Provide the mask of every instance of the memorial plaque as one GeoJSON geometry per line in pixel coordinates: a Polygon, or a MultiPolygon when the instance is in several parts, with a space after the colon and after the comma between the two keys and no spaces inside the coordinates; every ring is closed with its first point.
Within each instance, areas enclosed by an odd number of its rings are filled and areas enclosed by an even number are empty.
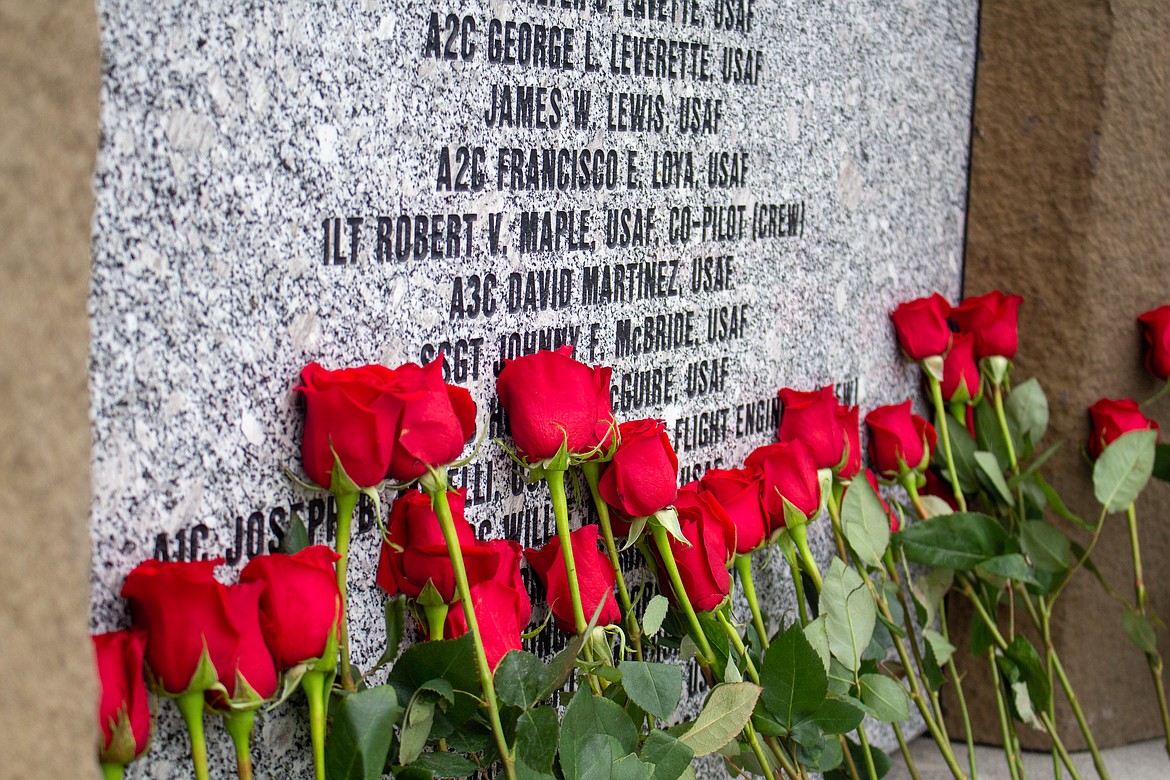
{"type": "MultiPolygon", "coordinates": [[[[473,462],[451,474],[481,535],[543,544],[554,527],[545,489],[525,487],[495,439],[508,439],[493,387],[503,360],[569,344],[578,359],[612,366],[616,418],[664,417],[680,459],[682,483],[713,467],[735,467],[752,448],[775,439],[780,386],[810,389],[834,382],[841,397],[867,409],[915,394],[918,371],[901,364],[886,313],[898,302],[937,289],[954,300],[959,290],[977,1],[819,3],[758,0],[507,0],[427,3],[201,2],[99,0],[105,65],[92,290],[93,546],[91,630],[109,630],[129,623],[119,591],[127,571],[144,559],[192,560],[223,556],[232,570],[276,548],[293,515],[302,516],[315,542],[332,540],[333,500],[293,486],[281,469],[299,471],[300,413],[292,390],[302,366],[442,361],[446,379],[472,391],[485,441],[473,462]]],[[[355,663],[367,668],[383,649],[382,595],[373,584],[379,537],[372,506],[364,506],[355,534],[349,576],[355,663]]],[[[308,731],[300,707],[286,706],[262,719],[256,735],[257,777],[309,776],[308,731]]],[[[187,770],[185,737],[175,709],[162,706],[154,749],[127,776],[164,778],[187,770]]],[[[233,776],[230,742],[221,728],[208,728],[213,777],[233,776]]],[[[784,565],[776,563],[763,574],[774,617],[789,605],[784,565]]],[[[551,627],[531,647],[544,653],[559,641],[551,627]]],[[[827,558],[829,529],[823,521],[811,532],[827,558]]]]}

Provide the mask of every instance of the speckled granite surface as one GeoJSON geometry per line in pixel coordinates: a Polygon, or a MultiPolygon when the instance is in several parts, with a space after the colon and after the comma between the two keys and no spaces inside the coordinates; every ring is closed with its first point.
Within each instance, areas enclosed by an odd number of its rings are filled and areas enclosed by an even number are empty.
{"type": "MultiPolygon", "coordinates": [[[[686,475],[733,464],[773,435],[776,389],[837,383],[866,409],[915,393],[917,371],[901,364],[885,313],[898,302],[937,289],[953,298],[959,288],[976,2],[730,3],[667,6],[667,20],[638,18],[639,3],[468,2],[459,4],[143,2],[100,1],[105,68],[94,240],[91,367],[94,503],[91,629],[112,629],[128,620],[117,590],[133,565],[164,550],[171,558],[225,555],[234,569],[271,547],[294,510],[325,540],[331,507],[289,485],[280,469],[298,466],[300,418],[291,390],[302,366],[429,360],[442,349],[452,380],[471,389],[490,438],[501,434],[492,423],[495,366],[501,358],[569,341],[582,359],[614,365],[618,418],[666,417],[686,475]]],[[[453,480],[470,488],[469,517],[485,534],[541,543],[550,533],[542,492],[517,487],[501,449],[488,441],[473,466],[453,480]]],[[[349,568],[356,661],[366,665],[382,652],[381,597],[372,583],[377,536],[368,517],[349,568]]],[[[286,706],[257,729],[258,777],[304,776],[308,763],[307,730],[296,706],[286,706]]],[[[186,761],[178,716],[166,706],[151,755],[130,777],[164,777],[186,761]]],[[[209,729],[215,777],[233,773],[228,739],[218,727],[209,729]]],[[[790,604],[782,565],[763,575],[774,613],[790,604]]],[[[811,531],[826,557],[828,528],[811,531]]]]}

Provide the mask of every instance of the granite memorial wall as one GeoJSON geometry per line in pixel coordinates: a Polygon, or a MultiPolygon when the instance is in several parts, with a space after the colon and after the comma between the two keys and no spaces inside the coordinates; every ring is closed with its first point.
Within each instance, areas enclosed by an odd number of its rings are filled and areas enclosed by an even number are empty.
{"type": "MultiPolygon", "coordinates": [[[[301,418],[293,388],[304,366],[442,361],[445,378],[472,391],[485,441],[474,461],[451,474],[481,535],[540,545],[554,532],[546,498],[523,484],[495,439],[509,440],[493,386],[503,360],[569,344],[580,360],[613,366],[613,407],[617,419],[665,418],[686,483],[711,467],[735,467],[751,449],[774,439],[780,386],[810,389],[833,382],[842,399],[867,409],[917,393],[917,369],[901,363],[886,314],[898,302],[937,290],[956,300],[961,277],[977,2],[804,3],[757,0],[503,0],[457,3],[99,2],[104,65],[90,305],[93,502],[90,630],[104,632],[129,622],[119,591],[127,571],[144,559],[192,560],[223,557],[231,570],[276,548],[294,514],[302,518],[315,542],[332,540],[333,500],[295,487],[281,469],[298,471],[301,418]]],[[[379,547],[373,507],[364,504],[353,541],[349,580],[355,663],[368,667],[383,648],[382,596],[372,581],[379,547]]],[[[286,707],[258,726],[259,774],[299,772],[309,764],[306,724],[286,707]]],[[[185,740],[174,708],[162,707],[154,750],[128,776],[162,776],[183,762],[185,740]]],[[[773,615],[790,603],[782,565],[764,572],[773,615]]],[[[230,742],[212,729],[213,770],[229,771],[230,742]]],[[[546,653],[560,641],[550,626],[531,646],[546,653]]],[[[827,527],[810,532],[827,558],[827,527]]]]}

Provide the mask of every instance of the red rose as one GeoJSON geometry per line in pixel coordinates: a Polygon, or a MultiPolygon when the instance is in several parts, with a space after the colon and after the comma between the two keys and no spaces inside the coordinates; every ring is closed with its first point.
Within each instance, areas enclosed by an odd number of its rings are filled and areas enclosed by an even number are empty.
{"type": "Polygon", "coordinates": [[[1170,305],[1164,305],[1140,315],[1137,320],[1143,325],[1143,332],[1147,345],[1147,351],[1145,357],[1145,364],[1150,373],[1159,378],[1164,379],[1170,378],[1170,305]]]}
{"type": "Polygon", "coordinates": [[[649,516],[673,503],[677,492],[678,460],[667,434],[664,421],[655,419],[645,419],[622,423],[619,428],[620,441],[611,461],[600,478],[598,489],[606,503],[631,517],[649,516]]]}
{"type": "Polygon", "coordinates": [[[890,315],[902,350],[910,360],[921,361],[934,356],[940,356],[946,353],[952,335],[947,320],[952,310],[948,301],[937,292],[929,296],[900,304],[890,315]]]}
{"type": "Polygon", "coordinates": [[[762,482],[762,502],[772,533],[786,525],[784,503],[785,499],[808,519],[813,519],[819,511],[821,503],[821,493],[817,469],[807,446],[800,440],[762,446],[753,451],[744,462],[749,470],[759,475],[762,482]]]}
{"type": "Polygon", "coordinates": [[[828,385],[817,391],[805,392],[784,388],[779,391],[782,408],[778,439],[783,442],[800,440],[808,447],[816,468],[836,469],[842,465],[847,455],[847,442],[837,414],[839,403],[833,391],[833,385],[828,385]]]}
{"type": "Polygon", "coordinates": [[[146,655],[148,665],[161,693],[173,696],[193,690],[206,690],[215,680],[193,681],[205,647],[214,671],[234,668],[241,633],[232,615],[225,587],[213,577],[214,568],[223,563],[223,559],[194,562],[166,563],[151,559],[139,564],[127,577],[120,595],[129,600],[135,623],[148,632],[146,655]],[[200,688],[192,688],[192,682],[206,682],[200,688]]]}
{"type": "Polygon", "coordinates": [[[403,364],[394,371],[396,381],[393,392],[402,403],[402,412],[388,471],[389,478],[399,482],[407,482],[427,473],[427,466],[440,467],[456,460],[475,431],[476,405],[466,389],[444,383],[442,376],[442,356],[422,367],[412,363],[403,364]]]}
{"type": "MultiPolygon", "coordinates": [[[[278,683],[278,677],[272,656],[265,642],[260,615],[260,601],[265,585],[259,581],[234,585],[227,588],[227,598],[232,620],[241,632],[232,662],[226,667],[217,667],[220,683],[226,688],[228,700],[255,703],[257,695],[261,700],[270,699],[275,695],[278,683]]],[[[218,691],[208,691],[207,696],[208,704],[219,709],[230,709],[229,705],[218,691]]]]}
{"type": "Polygon", "coordinates": [[[942,397],[949,403],[966,403],[979,397],[981,386],[980,372],[975,357],[975,339],[971,334],[961,332],[954,336],[950,349],[944,359],[941,387],[942,397]]]}
{"type": "MultiPolygon", "coordinates": [[[[681,530],[689,545],[685,545],[672,536],[668,536],[670,548],[675,559],[687,598],[697,611],[710,611],[719,606],[729,593],[731,582],[728,566],[736,552],[736,527],[728,515],[711,494],[698,492],[697,483],[689,483],[680,490],[675,506],[681,530]]],[[[677,606],[678,598],[661,566],[659,557],[659,583],[665,595],[677,606]]]]}
{"type": "Polygon", "coordinates": [[[839,423],[843,430],[847,445],[847,455],[844,463],[837,473],[837,479],[842,482],[849,481],[861,471],[861,459],[859,407],[840,405],[836,412],[839,423]]]}
{"type": "MultiPolygon", "coordinates": [[[[261,582],[265,587],[260,600],[260,619],[264,637],[278,667],[282,671],[309,660],[322,658],[331,637],[338,638],[341,601],[334,566],[339,556],[328,547],[319,545],[305,548],[293,555],[276,553],[257,557],[248,563],[240,575],[240,582],[261,582]]],[[[336,662],[336,658],[323,659],[327,664],[336,662]]]]}
{"type": "Polygon", "coordinates": [[[975,355],[977,359],[999,356],[1011,360],[1018,348],[1018,333],[1017,310],[1023,299],[1017,295],[1007,295],[997,290],[984,295],[967,298],[950,312],[961,332],[973,334],[975,341],[975,355]]]}
{"type": "MultiPolygon", "coordinates": [[[[608,557],[597,548],[599,530],[596,525],[587,525],[571,532],[570,536],[583,610],[588,621],[601,603],[605,604],[596,625],[602,626],[620,623],[621,615],[614,596],[615,573],[608,557]]],[[[524,550],[524,555],[545,587],[546,598],[558,626],[567,633],[576,633],[575,620],[560,538],[555,536],[543,547],[524,550]]]]}
{"type": "MultiPolygon", "coordinates": [[[[527,595],[496,580],[487,580],[469,587],[483,646],[490,667],[494,671],[499,662],[509,651],[522,649],[521,634],[528,621],[522,619],[524,605],[527,601],[527,595]]],[[[444,637],[457,638],[467,633],[466,617],[461,604],[455,604],[448,611],[444,627],[444,637]]]]}
{"type": "Polygon", "coordinates": [[[929,422],[911,412],[911,403],[908,399],[900,404],[878,407],[865,416],[865,421],[870,431],[869,449],[871,462],[875,470],[883,477],[894,479],[910,471],[923,471],[927,466],[937,439],[936,431],[929,422]]]}
{"type": "Polygon", "coordinates": [[[1089,408],[1092,424],[1092,431],[1088,441],[1088,452],[1093,459],[1100,457],[1106,447],[1123,434],[1131,431],[1148,429],[1160,431],[1158,424],[1144,415],[1136,402],[1130,399],[1100,399],[1089,408]]]}
{"type": "Polygon", "coordinates": [[[147,751],[151,733],[151,715],[144,674],[144,656],[147,637],[143,630],[129,629],[92,636],[100,689],[98,716],[101,735],[99,742],[99,756],[102,763],[125,765],[147,751]]]}
{"type": "Polygon", "coordinates": [[[613,420],[610,396],[611,368],[582,364],[571,357],[572,347],[566,345],[555,351],[544,351],[507,361],[497,380],[497,394],[509,418],[512,436],[521,456],[531,464],[554,456],[564,444],[570,454],[585,454],[608,440],[612,432],[613,420]]]}
{"type": "Polygon", "coordinates": [[[305,396],[306,409],[302,452],[305,471],[313,481],[325,488],[330,487],[334,462],[331,443],[350,479],[360,487],[371,487],[385,479],[392,457],[396,431],[402,410],[402,402],[391,392],[396,382],[394,372],[380,365],[372,365],[329,371],[314,362],[304,368],[301,375],[303,384],[293,389],[305,396]]]}
{"type": "Polygon", "coordinates": [[[699,491],[712,496],[726,512],[736,528],[736,553],[745,554],[760,547],[768,536],[768,524],[761,501],[761,483],[757,476],[745,469],[712,469],[705,472],[699,483],[699,491]]]}
{"type": "MultiPolygon", "coordinates": [[[[426,494],[412,489],[395,499],[388,522],[387,535],[383,542],[376,583],[391,595],[400,592],[417,599],[428,582],[432,583],[444,600],[449,603],[456,599],[454,572],[439,521],[426,494]]],[[[498,564],[498,551],[477,541],[472,528],[464,516],[466,491],[448,492],[448,499],[469,582],[473,584],[491,578],[498,564]]]]}
{"type": "Polygon", "coordinates": [[[518,599],[516,612],[520,629],[526,628],[530,620],[532,611],[531,601],[521,575],[520,568],[522,549],[520,544],[511,540],[497,539],[482,542],[481,545],[495,552],[497,556],[497,566],[491,579],[515,591],[518,599]]]}

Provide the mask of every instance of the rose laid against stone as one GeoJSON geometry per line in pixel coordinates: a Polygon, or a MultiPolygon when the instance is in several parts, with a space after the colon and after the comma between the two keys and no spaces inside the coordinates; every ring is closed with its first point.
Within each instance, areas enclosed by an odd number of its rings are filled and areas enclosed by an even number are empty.
{"type": "Polygon", "coordinates": [[[588,453],[609,440],[614,429],[610,395],[610,379],[612,371],[609,367],[589,366],[571,358],[572,346],[566,346],[554,351],[544,351],[507,361],[497,380],[497,394],[508,416],[512,436],[522,458],[531,464],[553,457],[564,444],[571,455],[588,453]]]}
{"type": "Polygon", "coordinates": [[[99,741],[99,760],[103,763],[124,765],[145,753],[149,746],[152,722],[146,683],[144,677],[144,657],[147,636],[143,630],[129,629],[92,636],[100,690],[98,717],[101,735],[99,741]]]}
{"type": "MultiPolygon", "coordinates": [[[[338,639],[341,599],[334,566],[339,557],[330,547],[317,545],[308,547],[292,555],[277,553],[259,556],[251,560],[240,574],[240,582],[260,582],[265,586],[260,599],[260,622],[266,644],[271,651],[278,668],[283,671],[311,659],[321,659],[331,638],[338,639]]],[[[336,661],[336,657],[323,659],[325,668],[336,661]]]]}
{"type": "MultiPolygon", "coordinates": [[[[693,482],[680,489],[675,505],[681,530],[690,545],[685,545],[670,535],[669,542],[687,597],[697,611],[710,611],[719,606],[729,593],[731,582],[728,567],[736,552],[736,526],[719,503],[710,493],[699,492],[697,483],[693,482]]],[[[659,584],[665,595],[677,606],[679,594],[675,594],[658,558],[659,584]]]]}
{"type": "Polygon", "coordinates": [[[205,649],[213,672],[233,668],[240,639],[240,631],[232,615],[225,587],[214,578],[213,571],[223,558],[194,562],[162,562],[151,559],[139,564],[127,577],[120,595],[129,600],[135,623],[148,633],[146,658],[152,677],[160,693],[173,696],[190,691],[207,690],[216,680],[193,680],[205,649]],[[205,683],[193,688],[194,682],[205,683]]]}
{"type": "Polygon", "coordinates": [[[1123,434],[1133,431],[1150,429],[1160,431],[1159,425],[1145,416],[1136,402],[1131,399],[1101,399],[1088,408],[1093,428],[1086,446],[1092,459],[1100,457],[1106,447],[1123,434]]]}
{"type": "Polygon", "coordinates": [[[387,475],[396,482],[406,482],[426,474],[428,466],[437,468],[455,461],[475,431],[476,405],[466,389],[444,383],[442,375],[442,355],[423,367],[409,362],[394,370],[396,380],[392,392],[403,405],[387,475]]]}
{"type": "Polygon", "coordinates": [[[1170,305],[1164,305],[1140,315],[1137,319],[1142,325],[1147,348],[1145,356],[1145,365],[1150,373],[1161,379],[1170,379],[1170,305]]]}
{"type": "Polygon", "coordinates": [[[960,332],[953,337],[950,350],[944,358],[943,375],[940,386],[943,398],[947,403],[967,403],[980,397],[981,379],[979,368],[975,358],[975,339],[971,334],[960,332]]]}
{"type": "Polygon", "coordinates": [[[762,546],[769,534],[769,526],[761,500],[761,482],[757,475],[745,469],[711,469],[705,472],[698,484],[700,493],[709,494],[718,502],[736,527],[736,552],[740,554],[748,553],[762,546]]]}
{"type": "Polygon", "coordinates": [[[360,487],[371,487],[385,479],[392,459],[395,439],[403,403],[392,391],[397,386],[394,372],[379,364],[329,371],[314,362],[302,369],[302,384],[293,389],[305,397],[305,422],[302,450],[304,468],[310,479],[325,488],[330,487],[334,465],[333,448],[350,479],[360,487]]]}
{"type": "MultiPolygon", "coordinates": [[[[387,525],[387,534],[383,542],[376,580],[377,584],[391,595],[401,592],[411,598],[417,598],[430,581],[445,602],[450,603],[456,598],[454,572],[438,518],[427,495],[416,490],[408,490],[394,500],[387,525]]],[[[497,550],[478,541],[471,526],[464,517],[466,490],[448,492],[448,499],[469,582],[473,584],[491,578],[497,568],[499,554],[497,550]]]]}
{"type": "Polygon", "coordinates": [[[631,517],[649,516],[673,503],[677,493],[678,459],[667,434],[665,423],[657,418],[623,422],[619,427],[620,442],[600,479],[598,490],[608,505],[631,517]]]}
{"type": "MultiPolygon", "coordinates": [[[[522,649],[522,632],[527,623],[523,616],[527,595],[496,580],[487,580],[470,587],[470,592],[485,653],[492,671],[509,651],[522,649]]],[[[467,633],[466,617],[461,604],[454,604],[448,612],[444,626],[444,636],[449,639],[457,638],[467,633]]]]}
{"type": "Polygon", "coordinates": [[[1022,296],[1005,294],[997,290],[984,295],[968,297],[952,309],[951,315],[961,332],[972,334],[975,340],[975,357],[980,360],[989,357],[1014,358],[1018,345],[1018,308],[1023,301],[1022,296]]]}
{"type": "Polygon", "coordinates": [[[818,514],[821,504],[820,484],[816,466],[808,447],[799,440],[760,446],[745,459],[745,468],[758,475],[762,483],[762,504],[769,523],[769,533],[774,533],[786,525],[784,500],[786,500],[807,519],[811,520],[818,514]]]}
{"type": "Polygon", "coordinates": [[[838,402],[831,384],[816,391],[806,392],[785,388],[778,391],[782,407],[778,438],[782,442],[800,440],[808,447],[816,468],[839,469],[848,458],[846,435],[837,416],[838,402]]]}
{"type": "Polygon", "coordinates": [[[911,413],[911,401],[907,400],[899,404],[878,407],[865,416],[865,421],[870,431],[869,453],[872,467],[884,478],[895,479],[911,471],[921,472],[927,467],[937,439],[936,431],[931,424],[921,417],[911,413]]]}
{"type": "Polygon", "coordinates": [[[932,295],[900,304],[890,315],[903,353],[911,360],[921,361],[931,357],[944,355],[950,343],[951,333],[947,320],[952,310],[948,301],[937,292],[932,295]]]}
{"type": "Polygon", "coordinates": [[[520,566],[522,555],[522,545],[512,540],[496,539],[483,542],[480,544],[495,552],[497,556],[497,565],[491,579],[515,591],[518,599],[516,612],[520,629],[526,628],[531,618],[532,608],[526,586],[521,575],[520,566]]]}
{"type": "MultiPolygon", "coordinates": [[[[583,610],[588,620],[600,605],[605,604],[595,625],[602,626],[620,623],[621,615],[614,594],[616,576],[609,558],[597,548],[599,529],[596,525],[587,525],[571,532],[570,537],[583,610]]],[[[524,550],[524,555],[544,586],[547,600],[557,625],[566,633],[575,633],[575,619],[560,537],[555,535],[543,547],[524,550]]]]}
{"type": "Polygon", "coordinates": [[[275,694],[278,683],[278,676],[272,655],[265,641],[260,618],[260,599],[265,587],[263,582],[247,582],[227,587],[227,598],[231,619],[241,632],[233,659],[226,667],[217,666],[219,681],[228,692],[226,701],[219,691],[208,691],[206,695],[208,704],[213,708],[226,710],[230,708],[228,700],[255,703],[272,698],[275,694]]]}
{"type": "Polygon", "coordinates": [[[847,455],[844,463],[838,471],[836,476],[838,481],[846,482],[854,478],[861,470],[861,456],[859,407],[842,405],[836,411],[838,421],[842,428],[847,444],[847,455]]]}

